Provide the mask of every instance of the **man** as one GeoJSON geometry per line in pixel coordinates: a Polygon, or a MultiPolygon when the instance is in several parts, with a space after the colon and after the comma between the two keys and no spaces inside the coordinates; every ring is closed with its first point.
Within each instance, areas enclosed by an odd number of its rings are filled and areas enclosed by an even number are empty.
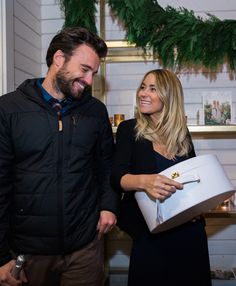
{"type": "Polygon", "coordinates": [[[107,47],[102,39],[83,28],[76,27],[63,29],[53,38],[49,46],[46,57],[48,72],[45,78],[25,80],[15,91],[0,98],[0,263],[0,285],[21,285],[24,281],[30,286],[59,286],[86,285],[97,286],[102,285],[103,275],[103,258],[102,235],[111,230],[116,223],[118,196],[109,185],[110,168],[113,149],[113,139],[107,111],[103,103],[91,96],[90,90],[94,76],[98,71],[101,59],[107,55],[107,47]],[[11,275],[15,262],[13,255],[25,254],[26,263],[17,280],[11,275]]]}

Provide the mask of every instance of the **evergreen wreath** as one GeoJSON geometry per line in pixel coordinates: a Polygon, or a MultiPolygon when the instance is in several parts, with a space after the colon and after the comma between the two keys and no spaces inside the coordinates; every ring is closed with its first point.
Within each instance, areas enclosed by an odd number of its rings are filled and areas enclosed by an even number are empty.
{"type": "MultiPolygon", "coordinates": [[[[146,51],[147,47],[152,49],[161,61],[163,66],[168,68],[199,67],[203,66],[212,71],[215,71],[226,62],[229,66],[232,71],[236,71],[236,20],[221,20],[211,14],[207,14],[208,19],[204,20],[200,17],[193,14],[195,13],[184,8],[176,9],[172,7],[168,6],[164,9],[160,6],[156,0],[106,0],[112,12],[120,21],[123,25],[126,32],[126,38],[128,42],[132,43],[146,51]]],[[[91,0],[59,0],[61,7],[65,15],[65,21],[64,26],[74,26],[79,25],[87,28],[94,32],[97,32],[96,28],[95,15],[97,11],[96,6],[97,1],[91,0]]]]}

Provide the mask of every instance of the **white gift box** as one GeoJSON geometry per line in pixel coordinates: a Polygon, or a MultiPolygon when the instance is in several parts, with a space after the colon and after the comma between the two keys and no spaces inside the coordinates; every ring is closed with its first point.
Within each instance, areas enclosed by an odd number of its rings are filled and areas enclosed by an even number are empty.
{"type": "Polygon", "coordinates": [[[184,223],[203,213],[204,213],[214,208],[235,193],[234,187],[228,178],[223,168],[215,155],[201,155],[181,162],[167,169],[160,173],[170,178],[177,177],[173,179],[184,184],[184,188],[182,190],[178,190],[169,198],[162,202],[151,198],[144,192],[136,192],[135,195],[136,200],[150,230],[153,233],[164,231],[184,223]]]}

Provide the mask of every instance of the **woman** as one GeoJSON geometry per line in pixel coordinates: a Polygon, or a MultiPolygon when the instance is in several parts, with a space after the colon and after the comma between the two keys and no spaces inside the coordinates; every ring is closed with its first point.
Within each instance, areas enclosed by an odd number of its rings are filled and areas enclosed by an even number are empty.
{"type": "Polygon", "coordinates": [[[183,185],[159,174],[162,170],[182,161],[195,156],[194,148],[187,127],[184,109],[183,91],[180,81],[171,71],[158,69],[150,71],[145,75],[137,91],[137,107],[135,118],[121,123],[118,127],[116,141],[116,151],[114,159],[111,181],[114,188],[119,189],[124,193],[118,224],[121,228],[131,235],[133,239],[130,261],[128,282],[129,286],[145,285],[170,286],[176,285],[187,286],[210,286],[211,282],[207,238],[205,230],[205,223],[203,218],[197,218],[179,226],[157,234],[151,234],[140,211],[134,196],[135,191],[144,191],[149,195],[161,201],[168,199],[174,192],[182,189],[183,185]]]}

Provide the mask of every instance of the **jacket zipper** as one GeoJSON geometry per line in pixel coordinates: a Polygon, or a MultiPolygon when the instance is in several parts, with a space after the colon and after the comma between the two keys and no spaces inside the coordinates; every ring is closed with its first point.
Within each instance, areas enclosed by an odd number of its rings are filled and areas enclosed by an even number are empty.
{"type": "Polygon", "coordinates": [[[57,174],[57,200],[58,206],[57,204],[58,210],[58,235],[59,243],[58,247],[64,252],[65,243],[64,238],[64,219],[63,212],[64,206],[63,197],[62,177],[63,159],[63,125],[62,118],[61,105],[57,105],[53,107],[55,108],[57,113],[58,133],[58,147],[57,174]]]}
{"type": "Polygon", "coordinates": [[[64,199],[63,193],[62,180],[62,176],[63,148],[63,135],[62,130],[63,132],[63,125],[61,109],[57,111],[58,121],[58,132],[59,130],[58,137],[58,159],[57,168],[58,196],[58,235],[60,240],[60,244],[59,246],[63,253],[64,251],[65,244],[64,237],[64,218],[63,214],[64,204],[63,198],[64,199]]]}

